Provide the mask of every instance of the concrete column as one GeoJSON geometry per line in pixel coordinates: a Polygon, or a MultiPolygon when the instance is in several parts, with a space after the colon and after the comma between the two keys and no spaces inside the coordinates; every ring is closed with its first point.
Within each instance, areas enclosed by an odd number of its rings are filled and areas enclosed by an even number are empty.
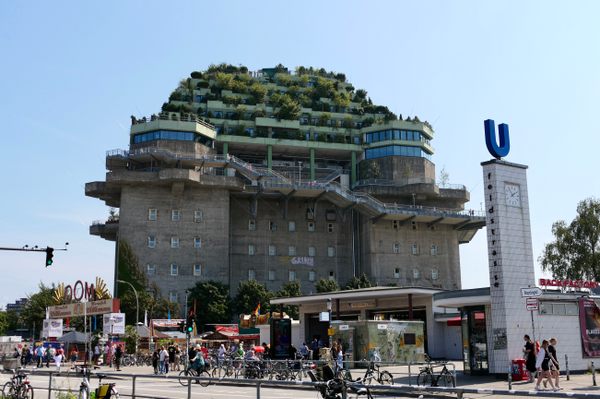
{"type": "Polygon", "coordinates": [[[268,145],[267,148],[267,166],[269,171],[273,170],[272,169],[272,145],[268,145]]]}
{"type": "Polygon", "coordinates": [[[413,319],[413,299],[412,294],[408,294],[408,317],[409,321],[412,321],[413,319]]]}
{"type": "Polygon", "coordinates": [[[228,153],[228,143],[226,142],[224,143],[223,144],[223,155],[227,155],[228,153]]]}
{"type": "Polygon", "coordinates": [[[356,184],[357,178],[357,159],[356,152],[352,150],[351,155],[351,187],[352,187],[356,184]]]}
{"type": "Polygon", "coordinates": [[[310,148],[310,181],[314,181],[315,179],[315,150],[314,148],[310,148]]]}

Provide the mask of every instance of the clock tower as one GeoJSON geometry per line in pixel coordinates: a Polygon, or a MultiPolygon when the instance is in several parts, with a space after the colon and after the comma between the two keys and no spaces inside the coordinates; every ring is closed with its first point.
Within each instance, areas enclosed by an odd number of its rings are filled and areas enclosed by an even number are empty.
{"type": "Polygon", "coordinates": [[[521,288],[535,286],[535,281],[526,172],[527,166],[496,159],[482,162],[485,200],[491,305],[488,311],[488,356],[490,373],[505,374],[512,359],[521,357],[524,344],[523,335],[528,334],[533,338],[531,314],[526,309],[520,292],[521,288]]]}

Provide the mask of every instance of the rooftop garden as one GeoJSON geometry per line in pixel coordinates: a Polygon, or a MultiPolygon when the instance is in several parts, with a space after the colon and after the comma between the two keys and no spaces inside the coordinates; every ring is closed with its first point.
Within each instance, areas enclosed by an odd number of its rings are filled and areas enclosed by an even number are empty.
{"type": "MultiPolygon", "coordinates": [[[[272,68],[266,68],[256,71],[249,71],[247,67],[222,63],[218,65],[211,65],[204,71],[193,71],[188,78],[181,80],[177,88],[170,94],[169,100],[162,105],[162,111],[195,114],[209,121],[215,117],[236,120],[253,120],[258,117],[270,117],[286,120],[299,120],[302,125],[309,124],[319,126],[326,124],[336,127],[357,128],[386,123],[393,120],[402,120],[420,122],[418,117],[404,119],[391,111],[387,106],[374,104],[365,89],[357,89],[347,81],[345,74],[312,67],[298,66],[293,73],[280,64],[272,68]],[[233,109],[224,116],[208,108],[208,101],[220,101],[233,109]],[[332,114],[347,114],[343,116],[335,115],[338,120],[333,120],[332,114]],[[313,112],[318,113],[311,120],[310,116],[313,112]]],[[[427,122],[422,122],[431,127],[427,122]]]]}

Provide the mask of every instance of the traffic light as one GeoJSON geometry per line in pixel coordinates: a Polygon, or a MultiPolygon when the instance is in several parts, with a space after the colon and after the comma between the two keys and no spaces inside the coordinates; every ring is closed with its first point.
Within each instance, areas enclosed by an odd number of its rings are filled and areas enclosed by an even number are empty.
{"type": "Polygon", "coordinates": [[[52,265],[53,263],[53,254],[54,248],[50,247],[47,247],[45,251],[46,253],[46,257],[45,266],[47,267],[52,265]]]}
{"type": "Polygon", "coordinates": [[[184,333],[185,333],[186,329],[185,328],[186,323],[183,321],[182,321],[178,323],[179,328],[179,332],[184,333]]]}
{"type": "Polygon", "coordinates": [[[186,321],[185,330],[186,334],[190,334],[193,332],[195,319],[193,312],[190,311],[187,317],[186,321]]]}

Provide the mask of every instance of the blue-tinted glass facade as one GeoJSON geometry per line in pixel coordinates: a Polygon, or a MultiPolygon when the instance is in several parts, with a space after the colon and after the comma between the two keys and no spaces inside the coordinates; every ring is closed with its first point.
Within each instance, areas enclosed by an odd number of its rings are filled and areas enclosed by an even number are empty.
{"type": "Polygon", "coordinates": [[[133,144],[141,143],[149,141],[158,140],[167,140],[190,141],[194,141],[195,134],[191,132],[174,131],[162,130],[158,130],[156,131],[143,133],[134,135],[133,138],[133,144]]]}
{"type": "Polygon", "coordinates": [[[365,151],[365,159],[370,159],[379,158],[387,156],[401,156],[422,157],[430,160],[430,154],[417,147],[393,145],[375,148],[367,149],[365,151]]]}
{"type": "Polygon", "coordinates": [[[382,131],[367,133],[365,135],[365,144],[374,143],[382,141],[393,140],[420,141],[418,142],[429,142],[429,139],[420,132],[418,131],[408,130],[391,129],[382,131]]]}

